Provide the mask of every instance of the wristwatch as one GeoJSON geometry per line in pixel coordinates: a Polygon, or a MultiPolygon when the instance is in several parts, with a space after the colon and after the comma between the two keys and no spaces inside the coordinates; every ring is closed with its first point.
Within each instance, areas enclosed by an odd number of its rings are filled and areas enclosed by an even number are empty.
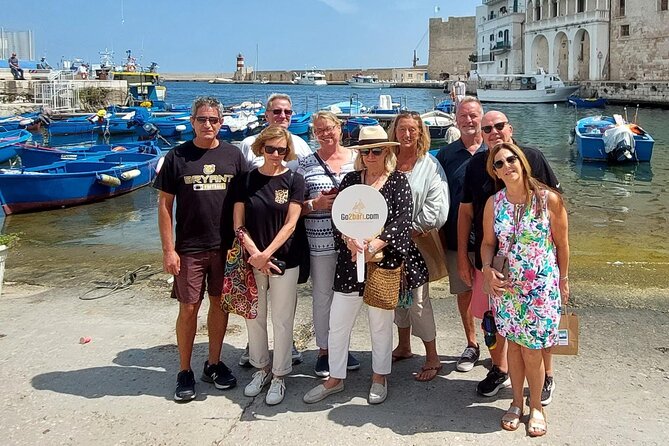
{"type": "Polygon", "coordinates": [[[311,212],[315,211],[314,210],[314,203],[313,205],[314,200],[308,200],[306,203],[308,211],[311,212]]]}
{"type": "Polygon", "coordinates": [[[371,254],[375,254],[376,251],[371,244],[368,244],[368,252],[371,254]]]}

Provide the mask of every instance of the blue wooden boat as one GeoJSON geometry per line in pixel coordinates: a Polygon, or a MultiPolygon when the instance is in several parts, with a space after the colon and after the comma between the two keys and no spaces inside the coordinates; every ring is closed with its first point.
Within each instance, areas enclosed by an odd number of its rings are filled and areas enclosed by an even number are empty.
{"type": "Polygon", "coordinates": [[[455,107],[453,101],[449,98],[444,100],[435,105],[434,109],[440,111],[444,113],[450,114],[455,112],[455,107]]]}
{"type": "Polygon", "coordinates": [[[360,114],[366,112],[367,108],[358,100],[351,99],[348,101],[343,101],[328,105],[322,109],[324,110],[330,111],[336,114],[360,114]]]}
{"type": "Polygon", "coordinates": [[[116,153],[134,153],[157,154],[161,153],[160,149],[155,141],[144,141],[140,142],[129,142],[118,144],[101,144],[88,146],[61,148],[57,148],[35,147],[25,146],[18,149],[18,154],[21,161],[20,165],[24,168],[41,166],[63,161],[85,160],[92,161],[96,161],[109,154],[116,153]]]}
{"type": "Polygon", "coordinates": [[[32,212],[90,203],[130,192],[151,183],[155,176],[161,154],[128,153],[117,152],[107,154],[96,161],[61,161],[44,166],[29,168],[0,170],[0,202],[6,214],[32,212]]]}
{"type": "Polygon", "coordinates": [[[379,125],[379,121],[373,118],[362,116],[352,117],[347,119],[342,126],[342,133],[343,139],[347,141],[349,144],[357,141],[358,133],[360,128],[364,126],[379,125]]]}
{"type": "Polygon", "coordinates": [[[311,119],[311,113],[307,112],[308,113],[297,113],[292,115],[291,119],[291,123],[288,129],[292,134],[297,135],[301,135],[305,134],[309,132],[310,123],[311,119]]]}
{"type": "Polygon", "coordinates": [[[93,120],[97,115],[91,115],[89,116],[78,116],[61,120],[53,120],[48,124],[47,129],[50,136],[58,136],[80,134],[92,134],[97,124],[93,120]]]}
{"type": "Polygon", "coordinates": [[[31,131],[38,130],[41,123],[40,116],[40,112],[30,112],[17,115],[0,118],[0,132],[24,129],[31,131]]]}
{"type": "Polygon", "coordinates": [[[626,123],[618,114],[613,117],[603,116],[591,116],[579,120],[573,130],[573,134],[579,156],[584,160],[594,160],[614,162],[647,162],[651,160],[654,143],[652,136],[636,124],[626,123]]]}
{"type": "Polygon", "coordinates": [[[567,104],[574,107],[579,108],[604,108],[606,104],[606,98],[583,98],[576,95],[570,95],[567,99],[567,104]]]}
{"type": "MultiPolygon", "coordinates": [[[[152,124],[157,128],[160,135],[164,137],[180,137],[184,135],[192,134],[193,128],[190,119],[190,113],[182,113],[176,115],[161,117],[155,117],[148,120],[148,123],[152,124]]],[[[148,134],[142,126],[137,127],[137,133],[142,136],[148,134]]]]}
{"type": "Polygon", "coordinates": [[[117,109],[113,106],[108,109],[108,113],[101,117],[99,112],[98,119],[93,130],[96,133],[102,135],[112,135],[133,134],[137,132],[136,128],[141,119],[142,124],[151,119],[151,115],[147,109],[143,107],[125,107],[121,109],[117,109]]]}
{"type": "Polygon", "coordinates": [[[26,130],[15,130],[11,131],[0,132],[0,162],[5,162],[17,155],[17,152],[25,142],[31,138],[31,134],[26,130]]]}

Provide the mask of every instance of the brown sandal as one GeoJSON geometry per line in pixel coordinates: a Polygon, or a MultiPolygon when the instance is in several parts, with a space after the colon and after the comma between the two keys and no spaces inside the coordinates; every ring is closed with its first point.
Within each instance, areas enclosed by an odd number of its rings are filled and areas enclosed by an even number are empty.
{"type": "Polygon", "coordinates": [[[442,369],[442,365],[441,364],[438,366],[429,367],[425,366],[421,367],[421,370],[416,374],[415,379],[416,380],[420,382],[427,382],[433,380],[438,374],[441,370],[442,369]],[[430,374],[428,378],[424,379],[419,379],[419,376],[424,372],[435,372],[430,374]]]}

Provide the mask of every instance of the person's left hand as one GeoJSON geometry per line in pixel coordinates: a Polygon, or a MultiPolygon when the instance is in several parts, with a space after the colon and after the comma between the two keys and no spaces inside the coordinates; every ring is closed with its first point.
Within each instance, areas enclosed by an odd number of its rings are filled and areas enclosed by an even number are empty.
{"type": "Polygon", "coordinates": [[[262,268],[268,268],[267,264],[269,260],[270,255],[263,252],[257,252],[249,257],[248,262],[250,264],[258,270],[262,270],[262,268]]]}

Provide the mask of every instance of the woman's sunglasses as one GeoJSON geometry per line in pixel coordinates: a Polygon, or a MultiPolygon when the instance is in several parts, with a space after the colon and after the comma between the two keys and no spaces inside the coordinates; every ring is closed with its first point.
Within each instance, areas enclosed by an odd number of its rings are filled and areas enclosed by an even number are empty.
{"type": "Polygon", "coordinates": [[[277,147],[269,145],[265,145],[264,148],[265,153],[270,154],[274,154],[272,153],[276,152],[280,155],[284,155],[287,153],[288,149],[287,147],[277,147]]]}
{"type": "Polygon", "coordinates": [[[507,124],[510,124],[507,122],[500,122],[493,125],[486,126],[482,126],[481,129],[484,133],[488,134],[492,132],[493,127],[498,131],[502,131],[507,124]]]}
{"type": "Polygon", "coordinates": [[[513,164],[518,161],[518,156],[514,155],[511,155],[502,160],[498,160],[493,162],[493,167],[496,169],[500,169],[504,166],[505,162],[510,165],[513,164]]]}
{"type": "Polygon", "coordinates": [[[375,156],[379,156],[383,153],[385,149],[383,148],[376,148],[368,149],[364,148],[366,149],[358,149],[358,153],[359,152],[361,156],[367,156],[371,153],[370,152],[374,154],[375,156]]]}

